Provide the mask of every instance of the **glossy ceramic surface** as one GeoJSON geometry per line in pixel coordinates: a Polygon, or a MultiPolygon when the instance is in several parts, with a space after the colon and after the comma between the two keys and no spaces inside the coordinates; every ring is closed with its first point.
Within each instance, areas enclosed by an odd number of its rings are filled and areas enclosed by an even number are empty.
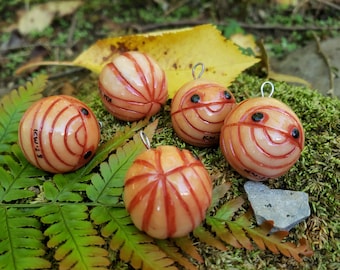
{"type": "Polygon", "coordinates": [[[60,95],[43,98],[31,106],[25,113],[20,122],[18,132],[19,144],[26,158],[34,165],[46,171],[54,173],[60,173],[72,171],[78,169],[90,160],[95,153],[100,139],[100,129],[97,121],[93,113],[84,103],[73,97],[60,95]]]}
{"type": "Polygon", "coordinates": [[[164,71],[160,67],[151,57],[146,54],[138,52],[126,52],[116,56],[109,64],[103,68],[99,76],[99,89],[103,103],[110,113],[119,119],[127,121],[134,121],[151,116],[157,113],[166,101],[168,96],[166,79],[164,71]]]}
{"type": "Polygon", "coordinates": [[[273,98],[266,97],[247,99],[237,105],[230,113],[221,130],[220,146],[225,157],[229,164],[238,172],[245,177],[249,179],[260,181],[266,180],[270,178],[276,178],[284,174],[293,166],[300,156],[304,146],[304,133],[302,125],[296,114],[285,104],[273,98]]]}
{"type": "Polygon", "coordinates": [[[161,146],[154,149],[147,150],[138,156],[126,174],[124,192],[124,201],[127,209],[136,227],[153,237],[161,239],[172,237],[178,237],[185,236],[198,226],[205,217],[206,210],[210,204],[212,196],[212,185],[209,174],[201,162],[197,159],[187,150],[180,150],[173,146],[161,146]]]}
{"type": "Polygon", "coordinates": [[[196,79],[186,84],[177,91],[172,101],[171,108],[171,116],[173,128],[178,136],[184,141],[192,145],[203,147],[212,146],[219,143],[220,130],[227,115],[235,104],[235,99],[231,92],[224,86],[204,79],[196,79]]]}

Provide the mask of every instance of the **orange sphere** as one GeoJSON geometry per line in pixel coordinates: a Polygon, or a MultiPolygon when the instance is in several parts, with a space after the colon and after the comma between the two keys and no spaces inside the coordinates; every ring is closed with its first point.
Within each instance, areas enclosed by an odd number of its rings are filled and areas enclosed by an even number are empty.
{"type": "Polygon", "coordinates": [[[172,101],[171,108],[171,116],[173,127],[177,135],[184,141],[192,145],[203,147],[215,145],[219,143],[220,130],[227,115],[235,104],[236,102],[234,97],[232,94],[226,87],[215,82],[201,79],[196,79],[182,86],[176,93],[172,101]]]}
{"type": "Polygon", "coordinates": [[[167,84],[165,74],[156,61],[146,54],[132,51],[123,53],[117,56],[103,68],[99,76],[99,88],[102,100],[104,105],[111,114],[119,119],[127,121],[134,121],[154,115],[160,110],[162,105],[166,102],[168,94],[167,89],[167,84]]]}
{"type": "Polygon", "coordinates": [[[212,183],[209,175],[203,164],[187,150],[180,150],[173,146],[161,146],[154,149],[149,149],[138,156],[128,171],[125,178],[124,197],[125,205],[136,227],[151,236],[160,239],[171,237],[181,237],[186,235],[196,228],[205,217],[205,213],[211,202],[212,196],[212,183]]]}
{"type": "Polygon", "coordinates": [[[271,178],[276,178],[286,173],[295,163],[299,158],[304,146],[304,133],[302,125],[296,114],[285,104],[273,98],[265,97],[259,97],[246,100],[237,105],[230,113],[221,130],[220,146],[225,157],[229,164],[239,173],[243,176],[251,180],[262,181],[271,178]]]}
{"type": "Polygon", "coordinates": [[[94,154],[98,146],[100,138],[100,128],[94,114],[86,105],[77,99],[70,96],[61,95],[43,98],[31,106],[24,114],[20,122],[18,132],[19,144],[25,156],[30,163],[43,170],[54,173],[62,173],[72,171],[78,169],[90,160],[94,154]]]}

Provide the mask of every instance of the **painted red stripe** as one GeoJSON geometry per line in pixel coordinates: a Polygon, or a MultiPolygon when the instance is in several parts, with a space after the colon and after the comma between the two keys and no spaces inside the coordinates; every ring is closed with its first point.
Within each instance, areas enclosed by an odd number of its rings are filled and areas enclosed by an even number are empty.
{"type": "Polygon", "coordinates": [[[108,64],[108,66],[117,78],[124,86],[129,92],[137,96],[142,97],[145,99],[143,100],[148,100],[143,93],[136,88],[129,82],[127,78],[123,76],[123,75],[115,64],[111,62],[111,63],[108,64]]]}

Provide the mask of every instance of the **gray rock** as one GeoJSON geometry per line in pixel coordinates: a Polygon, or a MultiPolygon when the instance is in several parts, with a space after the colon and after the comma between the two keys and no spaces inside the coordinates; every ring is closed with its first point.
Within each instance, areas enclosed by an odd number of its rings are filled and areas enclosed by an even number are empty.
{"type": "Polygon", "coordinates": [[[244,185],[245,190],[254,212],[258,224],[260,225],[267,220],[271,220],[275,223],[271,233],[279,230],[284,230],[288,231],[296,225],[310,216],[310,208],[308,202],[308,194],[304,192],[278,189],[271,189],[262,183],[261,182],[247,181],[244,185]]]}

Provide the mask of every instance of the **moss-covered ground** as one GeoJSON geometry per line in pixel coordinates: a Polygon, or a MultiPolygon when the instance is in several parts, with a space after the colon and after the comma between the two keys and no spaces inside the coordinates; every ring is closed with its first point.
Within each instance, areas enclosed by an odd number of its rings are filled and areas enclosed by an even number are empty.
{"type": "MultiPolygon", "coordinates": [[[[339,255],[339,235],[340,217],[339,213],[340,169],[340,100],[326,97],[316,91],[303,87],[298,87],[276,82],[275,87],[274,97],[289,105],[296,113],[303,123],[306,138],[305,147],[299,160],[287,174],[277,179],[266,182],[270,188],[277,188],[308,192],[311,211],[311,215],[308,219],[292,229],[287,239],[293,241],[303,237],[307,238],[314,251],[314,256],[305,258],[303,263],[298,263],[292,259],[266,251],[237,249],[230,246],[226,252],[218,251],[206,244],[198,243],[197,246],[206,261],[198,269],[336,269],[340,266],[339,255]]],[[[158,145],[172,145],[190,150],[201,158],[213,179],[215,185],[227,182],[232,182],[231,189],[221,203],[244,193],[243,183],[247,180],[238,175],[226,162],[219,147],[201,148],[190,146],[177,137],[172,127],[170,115],[170,102],[157,114],[150,120],[159,119],[159,124],[156,134],[152,143],[154,147],[158,145]]],[[[118,121],[104,111],[96,88],[97,80],[96,75],[92,75],[91,80],[81,88],[79,97],[88,102],[102,122],[105,141],[105,134],[110,134],[128,123],[118,121]]],[[[242,74],[235,81],[230,88],[239,102],[247,98],[260,96],[260,87],[264,79],[253,75],[242,74]]],[[[122,263],[123,268],[128,267],[122,263]]]]}

